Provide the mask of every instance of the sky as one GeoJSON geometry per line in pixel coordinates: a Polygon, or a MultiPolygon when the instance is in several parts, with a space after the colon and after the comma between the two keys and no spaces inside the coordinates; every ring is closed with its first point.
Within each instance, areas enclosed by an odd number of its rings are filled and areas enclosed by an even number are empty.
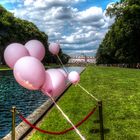
{"type": "Polygon", "coordinates": [[[39,29],[47,34],[49,38],[49,42],[51,43],[55,42],[59,42],[64,53],[65,53],[71,56],[87,55],[88,56],[95,56],[96,53],[100,43],[101,43],[110,26],[114,23],[114,18],[107,17],[105,14],[106,8],[118,0],[0,0],[0,4],[5,7],[8,11],[14,13],[14,16],[33,22],[39,29]]]}

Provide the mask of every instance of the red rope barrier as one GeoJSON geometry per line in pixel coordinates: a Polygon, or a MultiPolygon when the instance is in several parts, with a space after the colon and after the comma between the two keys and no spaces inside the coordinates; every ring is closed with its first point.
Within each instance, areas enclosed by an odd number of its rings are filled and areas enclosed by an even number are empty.
{"type": "MultiPolygon", "coordinates": [[[[40,132],[54,135],[59,135],[64,134],[74,129],[74,127],[71,127],[67,129],[60,132],[54,132],[41,129],[32,124],[25,118],[19,113],[19,117],[26,123],[31,127],[39,131],[40,132]]],[[[92,110],[85,118],[75,125],[75,127],[78,127],[79,126],[89,118],[95,111],[97,107],[94,107],[92,110]]]]}

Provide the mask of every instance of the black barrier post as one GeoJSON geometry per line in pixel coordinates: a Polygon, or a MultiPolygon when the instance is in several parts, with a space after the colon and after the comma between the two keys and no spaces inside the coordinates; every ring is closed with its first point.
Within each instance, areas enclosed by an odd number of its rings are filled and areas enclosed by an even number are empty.
{"type": "Polygon", "coordinates": [[[103,114],[102,101],[98,101],[99,115],[100,129],[100,134],[101,140],[104,140],[104,133],[103,120],[103,114]]]}
{"type": "Polygon", "coordinates": [[[12,130],[11,139],[14,140],[15,140],[15,120],[16,112],[16,108],[17,107],[13,106],[11,111],[12,113],[12,130]]]}

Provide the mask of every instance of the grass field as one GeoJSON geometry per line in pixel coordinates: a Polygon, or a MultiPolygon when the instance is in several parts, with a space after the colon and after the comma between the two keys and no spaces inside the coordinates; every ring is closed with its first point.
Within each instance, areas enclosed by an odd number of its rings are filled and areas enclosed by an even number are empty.
{"type": "MultiPolygon", "coordinates": [[[[0,71],[12,70],[12,69],[5,65],[0,65],[0,71]]],[[[47,68],[52,68],[56,67],[56,68],[61,66],[54,64],[49,64],[49,67],[48,65],[44,67],[47,68]]]]}
{"type": "Polygon", "coordinates": [[[8,70],[12,70],[10,68],[5,65],[0,65],[0,71],[8,70]]]}
{"type": "MultiPolygon", "coordinates": [[[[90,66],[82,73],[81,77],[80,84],[84,87],[91,93],[99,99],[103,100],[103,112],[104,120],[105,136],[105,140],[140,140],[140,70],[134,69],[117,68],[109,67],[96,67],[90,66]]],[[[71,86],[66,92],[62,98],[58,102],[58,104],[69,117],[72,121],[75,124],[85,116],[97,103],[78,86],[71,86]]],[[[41,122],[39,127],[45,130],[56,131],[60,131],[70,127],[70,126],[57,109],[53,107],[44,118],[41,122]]],[[[93,133],[93,129],[99,129],[99,124],[95,121],[99,119],[98,118],[98,110],[83,124],[78,128],[87,140],[100,140],[100,133],[93,133]]],[[[76,131],[71,131],[64,135],[57,135],[59,136],[43,134],[39,132],[34,132],[32,136],[28,139],[33,140],[80,140],[79,136],[74,132],[76,131]]]]}

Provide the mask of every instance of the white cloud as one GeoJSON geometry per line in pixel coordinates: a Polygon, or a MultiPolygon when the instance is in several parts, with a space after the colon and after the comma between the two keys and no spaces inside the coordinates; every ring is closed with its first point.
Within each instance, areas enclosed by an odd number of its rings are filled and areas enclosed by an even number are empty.
{"type": "Polygon", "coordinates": [[[58,7],[64,7],[74,4],[81,2],[87,1],[85,0],[24,0],[24,6],[30,6],[36,8],[42,8],[47,7],[45,8],[58,7]]]}
{"type": "Polygon", "coordinates": [[[101,7],[97,7],[93,6],[81,11],[73,6],[77,3],[78,3],[86,1],[87,0],[25,0],[19,3],[20,7],[13,10],[12,12],[14,12],[15,16],[28,20],[35,23],[41,31],[44,31],[49,37],[49,41],[52,42],[59,40],[63,50],[66,52],[75,52],[79,52],[84,50],[86,53],[91,52],[90,53],[94,52],[93,55],[94,55],[105,34],[108,30],[108,28],[114,21],[114,19],[111,19],[105,15],[105,11],[103,11],[101,7]]]}
{"type": "Polygon", "coordinates": [[[25,0],[24,3],[25,7],[26,6],[33,4],[34,0],[25,0]]]}
{"type": "Polygon", "coordinates": [[[75,17],[75,12],[79,11],[75,8],[69,7],[60,7],[56,9],[53,15],[54,17],[54,18],[62,20],[61,19],[63,20],[64,19],[70,19],[74,17],[75,17]]]}
{"type": "Polygon", "coordinates": [[[67,53],[71,56],[81,56],[82,55],[93,56],[93,53],[95,55],[97,51],[98,50],[78,50],[74,51],[68,50],[63,52],[66,53],[67,53]]]}
{"type": "Polygon", "coordinates": [[[100,20],[102,17],[103,19],[103,12],[101,8],[97,7],[90,7],[90,8],[85,10],[85,11],[78,12],[77,15],[77,20],[79,20],[83,22],[88,22],[86,21],[91,22],[92,22],[100,20]]]}

